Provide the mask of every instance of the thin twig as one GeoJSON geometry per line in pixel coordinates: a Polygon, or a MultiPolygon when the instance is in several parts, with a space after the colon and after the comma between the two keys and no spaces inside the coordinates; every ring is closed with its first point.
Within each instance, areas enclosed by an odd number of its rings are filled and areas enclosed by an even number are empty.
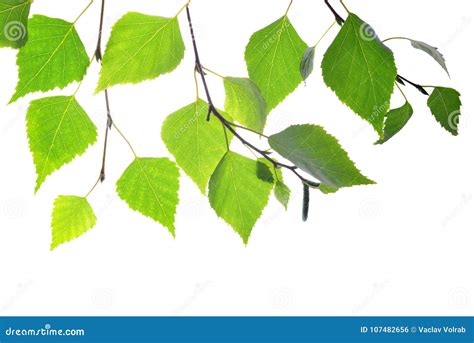
{"type": "MultiPolygon", "coordinates": [[[[102,163],[100,174],[100,180],[102,183],[105,179],[105,170],[107,149],[108,139],[109,130],[111,129],[113,121],[112,119],[110,105],[108,90],[105,88],[104,93],[107,115],[107,119],[105,131],[104,146],[103,150],[102,163]]],[[[95,56],[98,62],[102,62],[102,49],[101,45],[103,28],[105,9],[105,0],[102,0],[101,5],[100,20],[98,37],[95,56]]]]}
{"type": "Polygon", "coordinates": [[[248,131],[257,135],[261,137],[263,137],[268,139],[270,138],[266,135],[250,128],[230,122],[226,120],[228,124],[232,125],[233,127],[248,131]]]}
{"type": "Polygon", "coordinates": [[[105,0],[102,0],[101,7],[100,20],[98,38],[96,48],[95,56],[97,61],[101,61],[102,59],[102,48],[101,50],[102,35],[104,19],[105,5],[105,0]]]}
{"type": "MultiPolygon", "coordinates": [[[[105,131],[104,145],[103,147],[102,162],[100,172],[97,180],[93,186],[89,191],[85,197],[87,198],[95,189],[99,183],[105,181],[105,172],[106,158],[108,138],[109,131],[112,126],[112,119],[111,115],[109,98],[107,88],[104,92],[105,96],[105,99],[107,119],[105,131]]],[[[104,21],[105,7],[105,0],[101,0],[101,5],[100,18],[96,48],[94,55],[95,59],[100,63],[102,59],[102,53],[101,46],[103,26],[104,21]]],[[[91,61],[92,62],[94,58],[92,58],[91,61]]]]}
{"type": "Polygon", "coordinates": [[[307,179],[297,172],[297,166],[282,163],[270,157],[271,152],[267,150],[261,150],[241,136],[233,127],[236,125],[226,120],[218,110],[214,106],[207,83],[204,71],[200,59],[192,23],[189,7],[187,5],[186,10],[190,33],[192,40],[195,59],[195,68],[201,77],[202,84],[204,88],[209,107],[208,118],[209,119],[211,114],[220,121],[225,128],[230,132],[244,145],[251,149],[271,163],[276,168],[285,168],[292,171],[304,184],[310,185],[313,187],[318,187],[319,183],[307,179]]]}

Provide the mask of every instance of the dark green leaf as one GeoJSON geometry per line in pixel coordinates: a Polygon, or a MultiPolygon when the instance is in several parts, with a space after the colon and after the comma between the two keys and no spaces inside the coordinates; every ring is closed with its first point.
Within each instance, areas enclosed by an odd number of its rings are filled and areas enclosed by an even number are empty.
{"type": "Polygon", "coordinates": [[[407,123],[410,119],[413,113],[412,107],[407,101],[402,107],[395,109],[389,111],[386,116],[384,127],[384,138],[376,142],[376,144],[382,144],[386,142],[399,132],[407,123]]]}
{"type": "Polygon", "coordinates": [[[277,134],[270,136],[269,141],[270,145],[275,151],[288,160],[294,163],[298,167],[331,188],[338,188],[359,185],[373,184],[374,182],[362,175],[349,158],[347,154],[341,147],[336,139],[319,126],[311,125],[297,125],[292,126],[277,134]]]}
{"type": "Polygon", "coordinates": [[[455,89],[442,87],[435,87],[428,100],[428,105],[432,113],[441,126],[453,135],[458,136],[458,126],[461,114],[460,109],[461,105],[460,94],[455,89]]]}
{"type": "Polygon", "coordinates": [[[326,84],[335,92],[338,97],[356,113],[371,124],[381,137],[383,134],[383,125],[385,115],[388,111],[397,73],[393,55],[389,49],[382,44],[371,27],[354,14],[351,13],[337,36],[325,54],[322,63],[323,78],[326,84]]]}

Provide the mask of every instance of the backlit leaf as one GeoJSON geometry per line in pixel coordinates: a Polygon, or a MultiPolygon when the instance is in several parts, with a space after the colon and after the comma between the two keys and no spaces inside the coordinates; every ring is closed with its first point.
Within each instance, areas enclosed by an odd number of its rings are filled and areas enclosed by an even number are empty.
{"type": "Polygon", "coordinates": [[[29,38],[24,47],[19,50],[17,57],[17,64],[19,68],[19,79],[15,93],[10,101],[13,102],[29,93],[40,91],[44,92],[53,89],[57,87],[62,89],[74,81],[81,81],[85,74],[89,64],[89,58],[73,24],[60,19],[52,18],[40,15],[35,15],[28,22],[29,38]]]}
{"type": "Polygon", "coordinates": [[[295,30],[287,16],[286,15],[264,28],[254,33],[251,37],[245,51],[245,58],[250,79],[255,82],[262,93],[267,105],[267,113],[273,109],[288,95],[296,89],[303,79],[300,73],[300,63],[307,46],[295,30]]]}
{"type": "Polygon", "coordinates": [[[174,237],[175,235],[175,225],[174,227],[176,208],[178,203],[179,175],[179,171],[175,164],[166,158],[136,158],[129,166],[117,182],[117,195],[128,204],[130,208],[160,223],[167,228],[174,237]]]}
{"type": "Polygon", "coordinates": [[[131,12],[124,15],[113,27],[111,35],[106,47],[98,86],[96,91],[99,92],[116,84],[137,83],[155,78],[161,75],[170,72],[176,68],[183,58],[185,49],[181,34],[177,17],[167,18],[147,15],[135,12],[131,12]]]}
{"type": "Polygon", "coordinates": [[[86,113],[73,96],[57,96],[39,99],[31,102],[27,114],[27,131],[30,149],[32,153],[37,173],[37,179],[35,191],[37,191],[45,180],[47,176],[64,165],[72,161],[75,157],[83,154],[89,146],[95,143],[97,138],[97,129],[86,113]]]}
{"type": "MultiPolygon", "coordinates": [[[[208,122],[206,119],[208,111],[208,104],[199,98],[195,103],[188,105],[169,115],[162,126],[161,136],[169,151],[173,154],[177,163],[196,184],[200,189],[202,193],[206,193],[206,187],[212,174],[227,151],[227,147],[223,127],[219,120],[213,118],[208,122]]],[[[228,133],[229,140],[233,137],[228,133]]]]}
{"type": "Polygon", "coordinates": [[[264,158],[259,158],[258,161],[264,163],[269,169],[272,173],[274,182],[274,187],[273,192],[275,197],[280,204],[286,209],[288,209],[288,205],[291,194],[291,190],[284,182],[282,168],[275,168],[271,162],[264,158]]]}
{"type": "Polygon", "coordinates": [[[209,197],[210,203],[217,215],[226,221],[241,237],[246,245],[249,238],[253,227],[262,213],[268,201],[270,193],[273,188],[274,182],[272,174],[266,164],[248,158],[233,152],[228,152],[224,157],[211,177],[209,185],[209,197]]]}
{"type": "Polygon", "coordinates": [[[232,118],[244,126],[259,132],[262,132],[265,125],[267,115],[265,102],[258,88],[250,79],[246,78],[225,77],[224,82],[226,98],[225,99],[225,111],[230,114],[232,118]]]}
{"type": "Polygon", "coordinates": [[[97,219],[92,208],[91,207],[86,198],[74,196],[60,196],[55,199],[52,217],[52,236],[51,251],[62,244],[77,238],[95,226],[97,219]]]}

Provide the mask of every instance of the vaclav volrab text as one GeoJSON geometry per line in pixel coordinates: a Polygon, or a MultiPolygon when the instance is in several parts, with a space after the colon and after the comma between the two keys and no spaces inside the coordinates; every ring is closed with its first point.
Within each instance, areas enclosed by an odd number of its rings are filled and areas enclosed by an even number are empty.
{"type": "Polygon", "coordinates": [[[432,327],[418,327],[418,332],[423,333],[466,333],[466,329],[463,327],[446,327],[448,326],[442,327],[436,327],[430,326],[432,327]]]}

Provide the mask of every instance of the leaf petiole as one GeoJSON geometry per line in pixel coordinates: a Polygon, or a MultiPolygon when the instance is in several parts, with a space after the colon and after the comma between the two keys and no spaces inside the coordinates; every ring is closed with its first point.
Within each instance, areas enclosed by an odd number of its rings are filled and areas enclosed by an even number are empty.
{"type": "Polygon", "coordinates": [[[225,77],[222,75],[207,68],[203,66],[202,67],[203,70],[212,74],[220,78],[224,79],[225,77]]]}
{"type": "Polygon", "coordinates": [[[90,7],[93,4],[94,0],[90,0],[90,2],[88,4],[77,17],[73,22],[73,24],[76,24],[77,22],[85,13],[90,7]]]}
{"type": "Polygon", "coordinates": [[[284,16],[288,16],[287,15],[293,3],[293,0],[290,0],[290,2],[285,12],[284,16]]]}
{"type": "Polygon", "coordinates": [[[175,16],[175,17],[179,16],[180,13],[190,4],[191,0],[188,0],[183,7],[180,8],[180,9],[175,16]]]}
{"type": "Polygon", "coordinates": [[[411,41],[411,39],[404,37],[400,36],[396,36],[394,37],[390,37],[383,40],[381,41],[384,43],[391,40],[407,40],[411,41]]]}
{"type": "Polygon", "coordinates": [[[337,23],[335,20],[325,31],[315,44],[311,47],[316,48],[324,38],[329,32],[336,23],[337,25],[337,23]]]}
{"type": "Polygon", "coordinates": [[[138,156],[135,151],[129,140],[128,140],[122,132],[117,126],[114,121],[112,124],[112,125],[119,134],[127,144],[132,152],[135,158],[138,158],[138,156]]]}

